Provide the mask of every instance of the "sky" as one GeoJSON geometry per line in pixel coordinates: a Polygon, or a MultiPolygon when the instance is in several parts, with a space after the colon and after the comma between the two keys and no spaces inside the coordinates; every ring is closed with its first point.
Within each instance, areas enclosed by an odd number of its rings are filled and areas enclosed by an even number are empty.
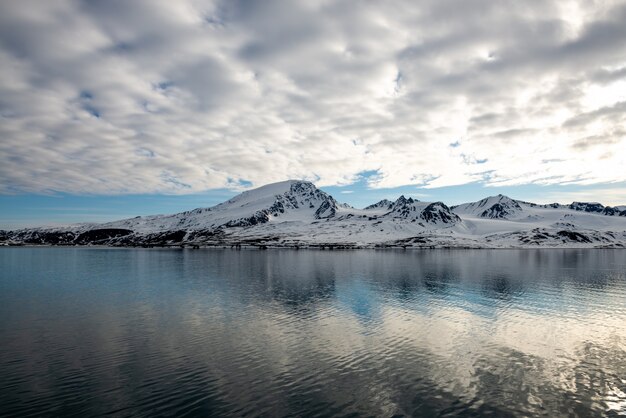
{"type": "Polygon", "coordinates": [[[591,200],[613,205],[626,203],[626,1],[558,0],[499,1],[481,0],[366,1],[362,0],[250,1],[60,0],[54,1],[0,0],[0,228],[110,220],[131,216],[172,212],[217,204],[243,190],[286,179],[308,179],[340,200],[358,206],[401,195],[456,204],[500,193],[540,203],[591,200]]]}

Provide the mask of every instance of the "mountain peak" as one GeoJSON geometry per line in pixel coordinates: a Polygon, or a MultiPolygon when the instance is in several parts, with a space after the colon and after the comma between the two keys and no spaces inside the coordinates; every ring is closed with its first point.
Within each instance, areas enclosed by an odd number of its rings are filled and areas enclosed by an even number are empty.
{"type": "Polygon", "coordinates": [[[287,193],[293,192],[297,193],[306,190],[317,190],[314,184],[310,182],[301,180],[288,180],[267,184],[256,188],[245,191],[233,197],[226,202],[221,204],[222,206],[226,203],[244,203],[248,201],[266,198],[270,198],[287,193]]]}
{"type": "Polygon", "coordinates": [[[381,209],[387,209],[387,210],[391,209],[394,203],[394,202],[391,201],[387,199],[383,199],[378,202],[370,205],[364,208],[364,210],[381,209]]]}
{"type": "Polygon", "coordinates": [[[517,201],[507,196],[500,194],[488,197],[475,202],[462,204],[454,207],[453,211],[458,214],[469,214],[483,218],[500,219],[508,219],[518,213],[522,208],[517,201]]]}
{"type": "Polygon", "coordinates": [[[411,197],[407,198],[403,195],[402,195],[396,200],[395,205],[395,206],[399,206],[407,204],[411,204],[417,201],[412,198],[411,197]]]}
{"type": "Polygon", "coordinates": [[[224,203],[215,207],[218,211],[231,210],[236,207],[244,209],[249,212],[254,211],[253,217],[261,223],[267,222],[273,217],[281,216],[287,212],[295,213],[301,210],[307,211],[313,211],[316,219],[331,217],[336,213],[338,205],[334,198],[319,189],[311,182],[300,180],[289,180],[270,184],[244,192],[224,203]]]}
{"type": "MultiPolygon", "coordinates": [[[[516,200],[506,195],[502,194],[498,194],[498,195],[490,197],[491,198],[496,198],[500,200],[501,201],[516,201],[516,200]]],[[[489,199],[488,197],[487,199],[489,199]]]]}
{"type": "Polygon", "coordinates": [[[429,223],[435,223],[453,224],[461,221],[460,217],[452,212],[449,207],[442,202],[434,202],[425,207],[419,217],[429,223]]]}
{"type": "Polygon", "coordinates": [[[604,205],[597,202],[576,202],[576,201],[569,205],[569,208],[577,211],[590,212],[601,212],[605,209],[604,205]]]}

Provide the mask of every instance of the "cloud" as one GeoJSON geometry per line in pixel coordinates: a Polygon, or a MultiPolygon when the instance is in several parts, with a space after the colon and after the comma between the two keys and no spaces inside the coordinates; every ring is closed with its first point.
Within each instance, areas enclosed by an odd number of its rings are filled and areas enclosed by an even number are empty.
{"type": "Polygon", "coordinates": [[[371,187],[394,187],[410,183],[431,188],[480,181],[488,185],[575,183],[588,184],[626,180],[626,140],[619,126],[624,126],[626,95],[626,4],[622,1],[587,2],[581,1],[494,2],[485,0],[376,3],[358,0],[272,1],[87,1],[69,0],[43,3],[24,0],[0,3],[0,193],[57,192],[104,194],[161,192],[184,193],[222,187],[249,187],[290,178],[312,179],[320,185],[348,185],[359,179],[362,172],[378,173],[368,178],[371,187]]]}
{"type": "Polygon", "coordinates": [[[553,191],[549,192],[546,196],[542,196],[542,201],[546,203],[559,202],[571,202],[575,201],[590,202],[598,201],[598,196],[602,196],[602,203],[606,205],[623,205],[626,201],[626,190],[618,184],[617,187],[606,187],[589,190],[571,191],[565,191],[561,192],[553,191]]]}

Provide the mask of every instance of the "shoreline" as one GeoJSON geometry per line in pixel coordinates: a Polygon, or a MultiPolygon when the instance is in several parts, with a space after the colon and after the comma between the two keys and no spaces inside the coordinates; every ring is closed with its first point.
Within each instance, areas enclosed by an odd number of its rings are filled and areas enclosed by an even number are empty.
{"type": "Polygon", "coordinates": [[[606,246],[546,246],[524,247],[479,247],[457,246],[377,246],[321,245],[294,246],[260,245],[202,245],[198,246],[186,245],[157,245],[135,246],[91,245],[63,245],[41,244],[12,244],[8,245],[0,245],[0,249],[5,248],[66,248],[89,249],[114,249],[127,250],[131,249],[154,250],[231,250],[235,251],[248,250],[258,251],[277,250],[288,250],[299,251],[304,250],[327,251],[357,251],[361,250],[388,251],[417,251],[440,250],[462,250],[466,251],[471,250],[626,250],[626,247],[606,246]]]}

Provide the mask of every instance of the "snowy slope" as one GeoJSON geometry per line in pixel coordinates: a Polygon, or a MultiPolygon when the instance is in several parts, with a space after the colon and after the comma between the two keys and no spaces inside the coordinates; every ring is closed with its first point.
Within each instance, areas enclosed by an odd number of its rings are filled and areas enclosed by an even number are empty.
{"type": "Polygon", "coordinates": [[[575,202],[569,205],[554,204],[542,205],[512,199],[506,196],[498,195],[475,202],[459,205],[452,210],[461,216],[468,235],[491,246],[531,246],[535,245],[558,246],[610,246],[622,243],[626,228],[626,213],[620,216],[619,210],[607,210],[602,204],[575,202]]]}
{"type": "Polygon", "coordinates": [[[460,215],[493,219],[509,219],[518,215],[522,210],[520,204],[515,200],[500,194],[500,195],[488,197],[477,202],[467,203],[459,205],[453,208],[454,212],[460,215]]]}
{"type": "Polygon", "coordinates": [[[176,214],[139,217],[101,224],[84,224],[66,228],[37,228],[14,231],[0,231],[0,243],[58,244],[71,245],[98,244],[124,246],[184,245],[189,246],[222,245],[278,246],[381,247],[461,247],[484,248],[517,247],[626,247],[626,211],[621,207],[610,208],[597,203],[575,202],[569,205],[554,204],[542,205],[512,199],[501,194],[450,208],[442,202],[424,202],[401,196],[396,201],[384,200],[360,210],[338,203],[333,197],[318,189],[310,182],[291,180],[250,190],[214,207],[197,209],[176,214]]]}
{"type": "Polygon", "coordinates": [[[385,199],[364,209],[369,216],[374,216],[378,218],[382,218],[422,223],[448,225],[462,221],[442,202],[433,202],[435,203],[423,202],[401,196],[394,202],[385,199]]]}
{"type": "Polygon", "coordinates": [[[182,229],[190,230],[213,229],[220,227],[227,227],[250,226],[277,220],[284,221],[292,221],[306,219],[319,219],[333,216],[338,208],[337,202],[330,196],[317,188],[309,182],[291,180],[283,182],[271,184],[249,191],[244,192],[225,202],[210,208],[201,208],[173,215],[162,215],[134,218],[103,224],[104,228],[124,228],[142,232],[158,232],[182,229]]]}
{"type": "Polygon", "coordinates": [[[393,206],[394,202],[391,201],[387,199],[384,199],[374,204],[368,206],[363,209],[367,210],[391,210],[393,206]]]}

